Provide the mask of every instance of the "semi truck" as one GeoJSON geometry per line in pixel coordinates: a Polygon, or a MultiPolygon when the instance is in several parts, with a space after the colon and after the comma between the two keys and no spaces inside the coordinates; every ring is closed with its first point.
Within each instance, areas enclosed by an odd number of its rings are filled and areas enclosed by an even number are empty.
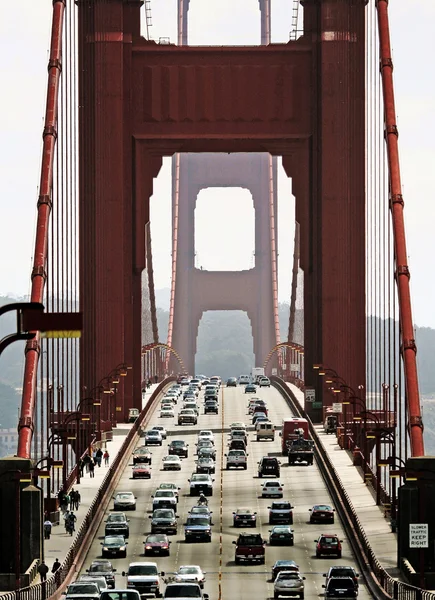
{"type": "Polygon", "coordinates": [[[265,376],[264,368],[262,367],[253,367],[251,371],[252,382],[255,383],[257,383],[260,378],[265,376]]]}
{"type": "Polygon", "coordinates": [[[304,439],[309,439],[309,431],[308,422],[305,418],[294,417],[289,419],[284,419],[282,423],[282,428],[280,433],[281,439],[281,450],[283,456],[287,456],[290,446],[293,441],[301,438],[304,439]]]}

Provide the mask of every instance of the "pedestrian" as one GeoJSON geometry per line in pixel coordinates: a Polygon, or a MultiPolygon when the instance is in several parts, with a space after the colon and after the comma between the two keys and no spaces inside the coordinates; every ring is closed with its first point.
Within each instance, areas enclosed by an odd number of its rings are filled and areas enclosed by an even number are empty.
{"type": "Polygon", "coordinates": [[[50,539],[51,532],[52,528],[52,522],[47,518],[44,522],[43,526],[44,532],[44,539],[50,539]]]}
{"type": "Polygon", "coordinates": [[[38,572],[40,576],[41,582],[45,582],[46,581],[46,577],[49,570],[48,566],[45,564],[44,560],[42,560],[37,569],[38,572]]]}
{"type": "Polygon", "coordinates": [[[157,373],[154,377],[154,380],[157,385],[158,382],[158,377],[157,373]]]}
{"type": "Polygon", "coordinates": [[[80,477],[83,477],[84,475],[85,462],[84,461],[81,457],[79,460],[78,466],[80,475],[80,477]]]}
{"type": "Polygon", "coordinates": [[[78,507],[76,501],[77,492],[76,492],[73,487],[70,493],[70,500],[71,510],[77,510],[78,507]]]}
{"type": "Polygon", "coordinates": [[[75,493],[76,499],[76,510],[78,510],[81,500],[81,495],[79,491],[77,489],[75,493]]]}
{"type": "Polygon", "coordinates": [[[105,466],[108,466],[109,464],[109,454],[107,449],[106,449],[103,456],[104,460],[105,466]]]}
{"type": "Polygon", "coordinates": [[[101,466],[101,462],[103,457],[103,452],[101,448],[98,448],[97,452],[96,450],[96,463],[99,468],[101,466]]]}
{"type": "Polygon", "coordinates": [[[86,473],[87,472],[89,472],[89,466],[91,459],[90,455],[87,453],[84,458],[83,460],[85,464],[86,473]]]}
{"type": "Polygon", "coordinates": [[[89,464],[89,469],[90,477],[92,478],[96,477],[95,476],[94,470],[95,466],[94,462],[91,458],[91,462],[89,464]]]}
{"type": "Polygon", "coordinates": [[[56,558],[55,562],[53,564],[51,572],[54,573],[61,567],[61,564],[58,558],[56,558]]]}

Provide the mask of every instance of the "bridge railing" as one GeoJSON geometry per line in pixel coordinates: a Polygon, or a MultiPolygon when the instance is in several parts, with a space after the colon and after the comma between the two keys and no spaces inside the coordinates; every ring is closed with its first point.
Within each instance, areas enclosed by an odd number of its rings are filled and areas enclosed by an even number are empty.
{"type": "Polygon", "coordinates": [[[130,456],[129,451],[148,414],[152,409],[158,396],[168,383],[177,379],[174,377],[169,377],[160,383],[153,393],[126,437],[117,455],[113,460],[101,485],[81,525],[61,566],[56,573],[45,582],[40,583],[23,588],[18,591],[1,594],[1,600],[44,600],[52,596],[60,596],[62,589],[69,581],[77,570],[80,554],[86,556],[87,548],[86,542],[94,537],[94,519],[100,515],[105,496],[118,474],[121,464],[125,458],[130,456]]]}
{"type": "Polygon", "coordinates": [[[318,465],[333,497],[347,535],[350,541],[373,598],[381,600],[435,600],[435,593],[418,588],[393,578],[382,566],[371,547],[370,543],[349,496],[335,468],[322,444],[318,435],[309,417],[300,406],[292,391],[282,379],[272,375],[270,382],[281,392],[295,415],[306,418],[309,424],[310,434],[315,442],[316,454],[318,465]]]}

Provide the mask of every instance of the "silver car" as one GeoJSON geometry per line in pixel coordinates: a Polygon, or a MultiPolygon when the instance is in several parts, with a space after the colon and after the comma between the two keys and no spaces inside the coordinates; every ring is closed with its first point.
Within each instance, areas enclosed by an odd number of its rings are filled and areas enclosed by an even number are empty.
{"type": "Polygon", "coordinates": [[[274,583],[274,597],[275,599],[281,596],[298,596],[303,599],[304,597],[304,583],[305,577],[302,577],[299,573],[291,571],[280,571],[274,583]]]}
{"type": "Polygon", "coordinates": [[[117,511],[132,510],[136,510],[136,498],[132,492],[118,492],[114,497],[114,510],[117,511]]]}

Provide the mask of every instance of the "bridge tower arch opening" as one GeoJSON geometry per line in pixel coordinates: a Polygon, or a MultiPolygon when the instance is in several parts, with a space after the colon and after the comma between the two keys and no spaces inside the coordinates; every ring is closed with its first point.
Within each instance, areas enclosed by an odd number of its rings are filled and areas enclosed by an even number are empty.
{"type": "Polygon", "coordinates": [[[228,187],[221,188],[215,187],[208,187],[201,190],[197,197],[194,212],[194,245],[195,267],[201,270],[214,271],[241,271],[255,268],[255,212],[252,194],[247,189],[228,187]]]}
{"type": "Polygon", "coordinates": [[[195,373],[209,375],[220,375],[224,380],[230,377],[250,372],[255,360],[252,327],[248,312],[239,310],[230,310],[228,311],[204,311],[200,320],[196,336],[195,373]]]}

